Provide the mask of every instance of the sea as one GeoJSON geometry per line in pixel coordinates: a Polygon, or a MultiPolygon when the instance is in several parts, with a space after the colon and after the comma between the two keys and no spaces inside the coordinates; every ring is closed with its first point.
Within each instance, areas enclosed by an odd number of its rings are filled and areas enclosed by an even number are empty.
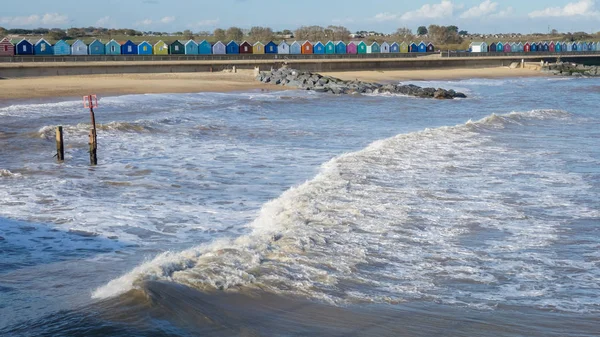
{"type": "Polygon", "coordinates": [[[419,86],[448,88],[467,93],[467,99],[438,100],[392,95],[333,95],[303,91],[254,91],[223,93],[160,94],[100,97],[96,115],[98,127],[98,166],[89,166],[88,137],[91,117],[78,98],[0,102],[0,336],[600,336],[600,82],[596,79],[537,78],[408,81],[419,86]],[[65,162],[56,161],[55,126],[64,126],[65,162]]]}

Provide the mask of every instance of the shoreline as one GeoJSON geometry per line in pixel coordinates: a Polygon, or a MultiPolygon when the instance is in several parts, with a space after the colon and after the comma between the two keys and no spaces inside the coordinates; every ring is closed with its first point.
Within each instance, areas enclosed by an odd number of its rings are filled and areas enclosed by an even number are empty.
{"type": "MultiPolygon", "coordinates": [[[[39,100],[49,98],[79,98],[85,95],[94,94],[101,96],[113,96],[133,94],[183,93],[214,92],[229,92],[255,90],[277,91],[297,89],[266,84],[256,81],[253,70],[238,70],[237,73],[224,72],[212,73],[207,72],[189,73],[132,74],[56,76],[9,79],[0,80],[0,102],[5,103],[15,100],[39,100]]],[[[331,76],[346,80],[352,80],[357,79],[369,82],[412,81],[429,80],[457,80],[475,78],[545,77],[549,75],[534,70],[524,69],[510,69],[506,67],[497,67],[493,68],[472,68],[376,71],[322,72],[322,76],[331,76]]]]}

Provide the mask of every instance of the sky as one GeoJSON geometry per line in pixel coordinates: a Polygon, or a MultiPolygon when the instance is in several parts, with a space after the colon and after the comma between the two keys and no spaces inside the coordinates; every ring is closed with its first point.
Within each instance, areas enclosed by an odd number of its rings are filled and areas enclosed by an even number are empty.
{"type": "Polygon", "coordinates": [[[550,0],[420,0],[300,0],[137,0],[28,0],[25,5],[19,1],[5,1],[0,8],[0,27],[11,28],[60,28],[98,26],[109,28],[131,28],[144,31],[160,31],[173,32],[188,29],[194,31],[211,31],[215,28],[265,26],[278,30],[288,29],[293,30],[303,25],[343,25],[352,31],[363,30],[391,33],[400,27],[407,27],[415,31],[418,26],[434,24],[443,25],[454,25],[471,33],[545,33],[552,29],[564,32],[584,31],[589,33],[600,31],[600,0],[576,0],[572,1],[550,0]]]}

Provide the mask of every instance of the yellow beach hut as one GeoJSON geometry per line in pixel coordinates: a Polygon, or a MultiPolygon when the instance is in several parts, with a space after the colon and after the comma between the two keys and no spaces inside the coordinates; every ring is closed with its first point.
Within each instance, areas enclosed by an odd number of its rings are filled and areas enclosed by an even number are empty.
{"type": "Polygon", "coordinates": [[[154,54],[157,55],[168,55],[169,53],[169,45],[164,42],[165,41],[159,40],[154,46],[154,54]]]}
{"type": "Polygon", "coordinates": [[[253,46],[253,54],[265,54],[265,45],[260,42],[256,42],[253,46]]]}
{"type": "Polygon", "coordinates": [[[406,42],[402,42],[399,47],[400,53],[408,53],[408,44],[406,42]]]}

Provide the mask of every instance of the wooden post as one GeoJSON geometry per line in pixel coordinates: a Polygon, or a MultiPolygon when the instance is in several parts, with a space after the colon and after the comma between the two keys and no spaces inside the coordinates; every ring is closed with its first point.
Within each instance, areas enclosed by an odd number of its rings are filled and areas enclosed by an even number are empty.
{"type": "Polygon", "coordinates": [[[57,152],[56,157],[57,155],[57,160],[60,162],[64,161],[64,147],[63,134],[63,130],[62,126],[57,126],[56,129],[56,146],[57,152]]]}
{"type": "Polygon", "coordinates": [[[90,94],[89,98],[90,106],[90,112],[92,129],[90,131],[89,138],[89,142],[90,164],[93,165],[97,165],[97,135],[96,128],[95,117],[93,109],[92,97],[90,94]]]}

